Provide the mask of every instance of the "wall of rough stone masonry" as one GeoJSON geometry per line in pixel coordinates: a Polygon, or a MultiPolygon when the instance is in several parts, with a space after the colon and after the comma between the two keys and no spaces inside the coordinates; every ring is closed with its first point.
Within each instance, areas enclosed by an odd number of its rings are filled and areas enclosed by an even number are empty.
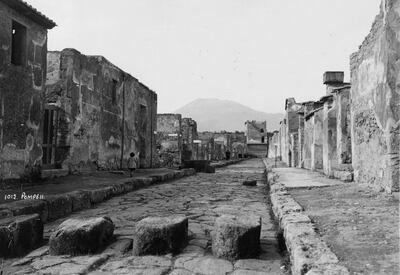
{"type": "Polygon", "coordinates": [[[157,114],[157,132],[156,136],[157,160],[156,162],[159,167],[178,167],[181,165],[182,157],[182,118],[180,114],[157,114]]]}
{"type": "Polygon", "coordinates": [[[290,145],[291,157],[288,164],[291,167],[298,167],[299,157],[299,146],[298,142],[299,140],[298,133],[291,133],[290,136],[290,145]]]}
{"type": "Polygon", "coordinates": [[[371,185],[377,188],[391,192],[399,190],[400,172],[400,65],[398,61],[400,57],[400,0],[382,0],[380,13],[376,18],[370,33],[365,39],[358,52],[351,56],[351,112],[352,134],[352,155],[355,181],[371,185]]]}
{"type": "Polygon", "coordinates": [[[316,110],[315,110],[313,115],[311,118],[312,127],[313,131],[313,135],[311,149],[311,169],[314,170],[319,170],[323,169],[323,109],[318,109],[316,110]]]}
{"type": "Polygon", "coordinates": [[[182,159],[185,160],[196,160],[197,158],[196,154],[198,150],[195,150],[195,146],[194,141],[198,139],[197,124],[193,119],[189,118],[183,118],[182,121],[182,140],[183,146],[182,159]]]}
{"type": "Polygon", "coordinates": [[[103,57],[99,56],[86,56],[73,49],[65,49],[60,52],[48,52],[48,71],[46,89],[46,103],[58,111],[58,118],[55,124],[55,143],[56,149],[52,157],[55,166],[66,168],[73,172],[91,169],[120,169],[121,154],[123,159],[123,167],[126,167],[126,162],[131,152],[139,153],[140,167],[151,167],[153,156],[155,152],[155,141],[154,132],[156,128],[157,95],[131,76],[118,68],[103,57]]]}
{"type": "Polygon", "coordinates": [[[305,119],[304,132],[304,140],[302,156],[303,168],[309,169],[313,168],[311,166],[312,152],[311,154],[313,144],[314,144],[313,138],[314,136],[314,127],[313,123],[314,121],[313,117],[306,117],[305,119]]]}
{"type": "Polygon", "coordinates": [[[280,135],[279,131],[274,131],[270,137],[269,136],[268,147],[269,147],[268,156],[271,158],[280,158],[280,135]]]}
{"type": "Polygon", "coordinates": [[[204,132],[199,132],[198,137],[202,144],[198,145],[199,151],[198,159],[209,160],[221,160],[226,159],[226,153],[229,152],[231,159],[240,157],[239,155],[243,156],[246,153],[245,144],[246,137],[244,132],[228,132],[224,131],[220,132],[210,132],[206,131],[204,132]]]}
{"type": "Polygon", "coordinates": [[[287,132],[287,120],[288,119],[284,118],[280,125],[280,139],[281,153],[282,161],[286,163],[288,163],[289,157],[288,159],[289,153],[289,144],[287,132]]]}
{"type": "Polygon", "coordinates": [[[40,177],[42,153],[42,130],[43,90],[45,82],[46,72],[47,34],[47,28],[37,23],[28,17],[0,2],[0,106],[2,117],[0,124],[0,179],[21,179],[28,180],[40,177]],[[11,64],[12,54],[12,23],[13,19],[26,27],[26,43],[23,51],[17,55],[23,58],[23,63],[18,66],[11,64]]]}
{"type": "Polygon", "coordinates": [[[254,143],[263,143],[262,140],[264,137],[264,143],[266,143],[267,127],[266,121],[256,121],[252,120],[254,121],[246,121],[246,135],[247,141],[246,139],[247,144],[254,143]]]}
{"type": "Polygon", "coordinates": [[[299,116],[299,127],[297,136],[298,138],[297,145],[298,143],[298,155],[297,166],[295,167],[302,168],[304,167],[303,157],[304,158],[303,154],[304,148],[304,130],[305,124],[304,117],[304,113],[300,115],[299,116]]]}
{"type": "Polygon", "coordinates": [[[323,130],[322,134],[323,152],[323,166],[324,174],[328,176],[332,177],[334,170],[336,170],[338,165],[337,148],[337,103],[333,94],[324,100],[323,115],[323,130]]]}
{"type": "MultiPolygon", "coordinates": [[[[283,158],[284,162],[290,166],[298,163],[298,152],[294,152],[292,151],[294,147],[292,142],[295,141],[291,138],[291,134],[295,134],[297,138],[296,142],[298,144],[298,132],[300,125],[299,126],[300,121],[299,118],[300,114],[298,112],[303,109],[303,105],[300,103],[296,103],[295,98],[287,98],[285,104],[285,116],[283,125],[287,126],[284,132],[286,137],[284,141],[286,142],[285,147],[285,157],[283,158]]],[[[295,146],[296,150],[298,149],[297,145],[295,146]]]]}
{"type": "Polygon", "coordinates": [[[344,88],[337,91],[335,97],[336,97],[337,111],[337,155],[339,165],[350,165],[352,162],[351,134],[351,127],[350,104],[350,87],[344,88]]]}

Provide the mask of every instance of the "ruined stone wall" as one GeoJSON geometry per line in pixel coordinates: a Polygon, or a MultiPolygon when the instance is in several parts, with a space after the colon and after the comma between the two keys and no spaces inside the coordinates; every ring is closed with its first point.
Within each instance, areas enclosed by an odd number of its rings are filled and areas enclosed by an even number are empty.
{"type": "Polygon", "coordinates": [[[390,192],[399,190],[400,155],[400,90],[399,85],[400,65],[398,61],[400,57],[400,0],[383,0],[381,6],[381,12],[376,18],[370,33],[361,45],[360,50],[351,56],[351,80],[352,84],[351,95],[352,151],[355,182],[369,184],[377,188],[390,192]]]}
{"type": "Polygon", "coordinates": [[[298,160],[296,168],[297,167],[302,168],[304,167],[304,163],[303,159],[304,159],[303,153],[304,149],[304,128],[305,126],[304,115],[299,115],[299,120],[298,139],[298,160]]]}
{"type": "Polygon", "coordinates": [[[291,167],[297,167],[299,164],[299,145],[298,141],[299,141],[298,133],[291,133],[289,137],[290,139],[290,153],[291,151],[290,158],[288,164],[291,167]]]}
{"type": "Polygon", "coordinates": [[[37,24],[23,15],[0,2],[0,98],[2,119],[0,125],[0,179],[20,179],[29,180],[40,176],[42,152],[42,128],[43,91],[46,74],[47,29],[37,24]],[[12,38],[12,24],[13,20],[26,27],[25,46],[23,51],[16,54],[23,59],[22,65],[11,64],[12,38]]]}
{"type": "Polygon", "coordinates": [[[313,118],[311,117],[306,117],[305,121],[304,130],[304,142],[302,152],[302,156],[303,167],[307,169],[311,169],[311,162],[312,154],[311,154],[313,142],[314,131],[313,118]]]}
{"type": "Polygon", "coordinates": [[[274,131],[270,137],[269,136],[268,147],[268,154],[269,158],[279,158],[280,156],[280,142],[279,131],[274,131]]]}
{"type": "Polygon", "coordinates": [[[242,157],[246,152],[245,144],[246,137],[244,132],[228,132],[224,131],[220,132],[212,132],[206,131],[204,132],[198,132],[198,138],[203,142],[198,147],[201,153],[199,153],[199,159],[214,160],[221,160],[226,159],[228,151],[231,159],[242,157]]]}
{"type": "Polygon", "coordinates": [[[264,121],[260,122],[252,120],[254,121],[247,121],[246,124],[246,130],[247,144],[252,143],[266,143],[267,128],[266,121],[264,121]]]}
{"type": "Polygon", "coordinates": [[[282,161],[286,163],[288,163],[289,159],[289,141],[287,131],[287,122],[286,117],[282,122],[280,126],[280,135],[281,141],[280,139],[281,153],[282,161]]]}
{"type": "Polygon", "coordinates": [[[157,95],[135,79],[118,68],[101,56],[86,56],[73,49],[65,49],[60,52],[48,52],[48,71],[46,89],[46,104],[56,108],[58,115],[54,126],[56,134],[53,161],[56,167],[68,168],[71,172],[92,169],[120,169],[126,167],[126,162],[131,152],[139,154],[140,167],[151,167],[153,156],[155,152],[155,140],[154,135],[156,119],[157,95]]]}
{"type": "Polygon", "coordinates": [[[350,88],[345,88],[345,89],[338,91],[336,95],[337,113],[337,155],[339,165],[345,164],[350,165],[352,162],[351,134],[351,127],[350,104],[350,88]]]}
{"type": "Polygon", "coordinates": [[[157,133],[156,137],[158,162],[158,166],[163,167],[177,167],[181,165],[182,153],[182,118],[180,114],[157,114],[157,133]]]}
{"type": "Polygon", "coordinates": [[[334,96],[332,95],[325,101],[323,111],[323,130],[322,134],[323,152],[323,167],[325,175],[329,176],[333,176],[333,171],[338,167],[337,146],[337,103],[334,96]]]}
{"type": "Polygon", "coordinates": [[[313,131],[313,135],[311,147],[311,169],[314,170],[318,170],[323,169],[323,109],[317,109],[319,110],[315,110],[313,115],[311,118],[312,127],[313,131]]]}
{"type": "Polygon", "coordinates": [[[193,141],[198,139],[197,124],[193,119],[189,118],[183,118],[182,121],[182,140],[183,146],[182,159],[185,160],[196,160],[197,158],[196,154],[197,150],[195,150],[193,141]]]}

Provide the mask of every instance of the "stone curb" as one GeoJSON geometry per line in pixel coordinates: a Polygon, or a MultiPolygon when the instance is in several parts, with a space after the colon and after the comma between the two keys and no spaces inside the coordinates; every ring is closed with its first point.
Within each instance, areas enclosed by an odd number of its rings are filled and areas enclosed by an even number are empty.
{"type": "Polygon", "coordinates": [[[278,177],[268,165],[266,160],[262,159],[266,168],[266,174],[270,188],[270,194],[273,212],[278,222],[280,228],[283,232],[287,249],[289,253],[292,267],[292,273],[296,275],[320,275],[324,274],[341,275],[350,274],[347,268],[339,264],[339,260],[317,233],[309,217],[305,215],[303,209],[291,196],[284,185],[278,182],[278,177]]]}
{"type": "Polygon", "coordinates": [[[162,174],[145,177],[118,180],[111,185],[89,190],[82,189],[62,194],[46,196],[44,200],[21,200],[8,203],[0,204],[0,218],[32,214],[38,213],[43,223],[49,222],[61,218],[65,217],[74,212],[90,208],[96,204],[107,200],[113,197],[137,190],[146,187],[171,180],[193,175],[196,173],[195,170],[190,168],[170,172],[162,174]]]}

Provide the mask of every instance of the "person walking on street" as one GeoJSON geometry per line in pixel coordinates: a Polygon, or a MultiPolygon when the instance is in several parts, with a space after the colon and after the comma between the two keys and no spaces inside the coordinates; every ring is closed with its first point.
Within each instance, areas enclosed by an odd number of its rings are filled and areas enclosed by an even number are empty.
{"type": "Polygon", "coordinates": [[[132,153],[131,151],[130,156],[127,163],[128,168],[130,172],[130,177],[133,177],[133,174],[136,169],[137,169],[138,157],[138,155],[137,157],[133,151],[132,153]]]}

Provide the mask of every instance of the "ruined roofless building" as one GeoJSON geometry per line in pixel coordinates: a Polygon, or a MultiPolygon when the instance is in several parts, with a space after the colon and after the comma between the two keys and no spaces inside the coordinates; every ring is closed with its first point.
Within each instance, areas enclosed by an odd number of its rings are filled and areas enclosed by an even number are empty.
{"type": "Polygon", "coordinates": [[[400,40],[400,0],[382,0],[380,13],[376,18],[371,30],[358,51],[351,56],[351,109],[352,153],[355,181],[373,186],[377,189],[381,189],[390,192],[399,191],[400,177],[400,76],[400,62],[400,52],[399,48],[400,40]]]}
{"type": "Polygon", "coordinates": [[[157,127],[156,140],[157,152],[155,161],[159,167],[179,167],[182,163],[182,152],[183,148],[182,135],[182,118],[181,114],[157,114],[157,127]]]}
{"type": "Polygon", "coordinates": [[[41,171],[43,120],[43,95],[46,76],[47,54],[47,30],[57,26],[54,22],[23,1],[19,0],[0,0],[0,96],[2,117],[0,127],[0,173],[1,179],[30,179],[40,176],[41,171]]]}
{"type": "Polygon", "coordinates": [[[245,122],[246,128],[246,140],[247,154],[259,157],[266,157],[268,153],[268,149],[267,126],[267,121],[257,121],[254,120],[245,122]]]}
{"type": "Polygon", "coordinates": [[[154,132],[156,128],[157,94],[148,88],[133,77],[120,69],[101,56],[87,56],[73,49],[65,49],[61,51],[49,52],[48,57],[47,79],[43,129],[43,166],[50,168],[62,168],[71,171],[79,171],[91,169],[120,169],[126,167],[126,162],[131,152],[139,153],[140,167],[146,168],[154,166],[152,159],[155,152],[155,141],[154,132]]]}

